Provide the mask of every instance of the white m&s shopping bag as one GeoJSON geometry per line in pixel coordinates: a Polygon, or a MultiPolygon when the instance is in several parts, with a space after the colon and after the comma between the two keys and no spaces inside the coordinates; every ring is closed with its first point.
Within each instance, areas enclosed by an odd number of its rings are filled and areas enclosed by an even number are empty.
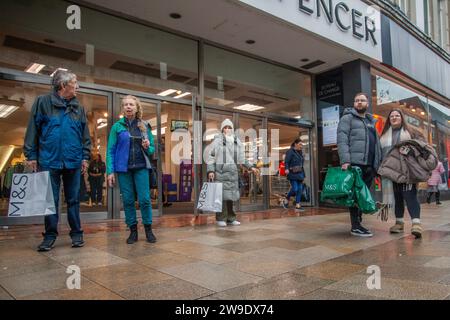
{"type": "Polygon", "coordinates": [[[54,214],[56,213],[52,187],[48,170],[42,172],[17,174],[13,174],[9,206],[8,217],[16,217],[39,216],[54,214]]]}
{"type": "Polygon", "coordinates": [[[216,212],[222,212],[222,183],[204,182],[199,197],[197,208],[203,211],[216,212]]]}

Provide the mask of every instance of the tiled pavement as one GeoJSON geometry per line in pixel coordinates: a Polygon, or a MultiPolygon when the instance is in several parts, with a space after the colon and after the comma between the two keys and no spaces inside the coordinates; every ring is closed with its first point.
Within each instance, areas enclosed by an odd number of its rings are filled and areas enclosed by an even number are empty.
{"type": "MultiPolygon", "coordinates": [[[[337,213],[310,215],[311,209],[300,216],[284,212],[278,218],[254,220],[242,216],[243,224],[237,227],[218,228],[212,224],[172,228],[162,227],[155,228],[158,243],[151,244],[144,242],[144,232],[140,228],[140,241],[132,246],[125,243],[128,233],[122,223],[115,222],[85,225],[85,248],[71,249],[67,230],[62,231],[54,249],[47,253],[35,252],[42,226],[14,227],[0,231],[0,299],[240,299],[450,299],[450,209],[448,201],[441,207],[422,205],[422,220],[425,231],[422,239],[416,240],[407,232],[402,235],[390,235],[388,230],[394,219],[383,223],[374,216],[364,216],[364,224],[374,232],[374,238],[356,238],[349,235],[349,218],[347,213],[337,213]],[[81,270],[81,290],[68,290],[66,284],[68,274],[65,269],[70,265],[78,265],[81,270]],[[371,265],[378,265],[381,271],[381,289],[367,289],[368,276],[367,267],[371,265]]],[[[411,227],[407,217],[406,232],[411,227]]],[[[203,218],[210,221],[213,217],[203,218]]]]}

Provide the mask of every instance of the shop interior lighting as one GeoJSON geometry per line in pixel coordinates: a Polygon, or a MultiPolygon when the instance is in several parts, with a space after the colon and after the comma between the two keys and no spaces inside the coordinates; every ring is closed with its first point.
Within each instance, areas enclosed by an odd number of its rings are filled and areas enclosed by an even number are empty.
{"type": "MultiPolygon", "coordinates": [[[[162,127],[161,130],[161,136],[164,135],[165,135],[166,129],[168,127],[162,127]]],[[[157,129],[153,129],[155,130],[152,130],[152,134],[155,138],[157,135],[157,129]]]]}
{"type": "Polygon", "coordinates": [[[0,118],[5,118],[7,117],[17,110],[19,107],[14,105],[10,105],[0,104],[0,118]]]}
{"type": "Polygon", "coordinates": [[[46,65],[35,63],[33,63],[29,65],[25,70],[27,72],[36,74],[40,72],[45,66],[46,65]]]}
{"type": "Polygon", "coordinates": [[[416,112],[416,109],[414,108],[411,109],[412,112],[416,112]]]}
{"type": "Polygon", "coordinates": [[[425,115],[425,112],[423,111],[422,110],[421,115],[425,115]]]}
{"type": "Polygon", "coordinates": [[[301,116],[300,115],[298,116],[294,117],[297,119],[301,119],[301,116]]]}
{"type": "Polygon", "coordinates": [[[178,99],[186,96],[192,94],[189,92],[184,92],[186,93],[182,93],[174,97],[176,99],[178,99]]]}
{"type": "Polygon", "coordinates": [[[52,77],[53,77],[56,72],[60,70],[64,71],[68,71],[68,69],[64,68],[58,68],[49,76],[52,77]]]}
{"type": "Polygon", "coordinates": [[[174,89],[169,89],[164,91],[163,91],[157,94],[158,95],[163,96],[167,96],[172,94],[178,91],[174,89]]]}
{"type": "Polygon", "coordinates": [[[271,149],[273,150],[285,150],[290,149],[290,146],[282,146],[280,147],[275,147],[271,149]]]}
{"type": "Polygon", "coordinates": [[[232,108],[245,111],[254,111],[262,109],[264,109],[264,107],[250,104],[245,104],[235,107],[232,108]]]}

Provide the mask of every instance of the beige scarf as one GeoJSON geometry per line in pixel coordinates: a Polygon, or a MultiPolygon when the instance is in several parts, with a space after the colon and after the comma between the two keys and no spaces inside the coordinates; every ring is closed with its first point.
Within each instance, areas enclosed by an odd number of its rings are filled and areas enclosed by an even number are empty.
{"type": "MultiPolygon", "coordinates": [[[[383,203],[387,205],[388,210],[395,207],[395,201],[392,181],[386,178],[382,178],[382,187],[383,203]]],[[[391,149],[392,145],[392,126],[380,137],[380,144],[383,150],[388,147],[388,152],[384,153],[383,156],[384,158],[391,149]]],[[[409,140],[411,139],[411,134],[403,128],[401,128],[399,142],[409,140]]]]}

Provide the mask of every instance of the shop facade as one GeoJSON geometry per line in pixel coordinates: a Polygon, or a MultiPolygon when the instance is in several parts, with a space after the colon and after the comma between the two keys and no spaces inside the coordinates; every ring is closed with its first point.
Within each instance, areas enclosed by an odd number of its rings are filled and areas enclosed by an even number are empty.
{"type": "MultiPolygon", "coordinates": [[[[139,97],[144,105],[144,119],[151,124],[157,147],[154,162],[158,175],[158,187],[152,191],[153,215],[196,212],[196,200],[206,176],[203,154],[225,118],[231,118],[245,146],[247,161],[254,163],[266,173],[257,175],[243,172],[244,186],[241,191],[241,199],[236,205],[239,212],[263,210],[279,206],[279,199],[290,187],[283,173],[282,159],[293,140],[302,139],[305,158],[306,185],[311,189],[311,198],[303,203],[306,207],[320,205],[319,196],[325,168],[338,162],[333,130],[345,106],[351,105],[354,93],[362,91],[372,94],[371,110],[378,118],[381,127],[390,107],[396,106],[404,109],[412,126],[425,135],[436,147],[442,159],[449,158],[449,96],[447,85],[426,86],[431,73],[425,65],[425,80],[420,82],[422,71],[398,65],[398,54],[395,47],[385,44],[395,42],[396,25],[378,11],[374,13],[361,1],[343,1],[332,7],[321,1],[298,1],[270,2],[266,8],[258,1],[193,1],[190,6],[178,1],[164,5],[158,0],[149,4],[139,1],[127,7],[120,1],[85,1],[79,2],[50,0],[45,2],[37,1],[3,1],[0,5],[0,91],[5,111],[0,120],[0,147],[2,199],[0,210],[0,224],[27,223],[40,223],[41,219],[13,220],[7,217],[8,188],[12,172],[22,172],[24,160],[21,147],[32,104],[35,98],[50,91],[50,77],[57,68],[69,69],[77,74],[80,87],[78,98],[87,111],[94,155],[99,154],[105,160],[109,129],[121,116],[120,99],[128,93],[139,97]],[[200,21],[199,5],[215,7],[218,13],[234,15],[234,21],[220,35],[209,34],[200,21]],[[237,46],[232,43],[239,35],[255,29],[250,23],[259,26],[257,46],[265,36],[271,38],[266,47],[251,47],[255,41],[247,34],[237,46]],[[193,21],[178,25],[179,21],[194,12],[193,21]],[[312,19],[304,25],[300,24],[299,14],[312,19]],[[287,6],[295,4],[295,15],[287,6]],[[162,19],[161,10],[166,12],[167,21],[162,19]],[[181,16],[176,9],[187,12],[181,16]]],[[[81,212],[86,219],[109,219],[123,216],[119,189],[103,186],[103,199],[100,205],[89,200],[90,184],[86,175],[80,193],[81,212]]],[[[441,78],[449,77],[447,60],[438,70],[443,71],[441,78]]],[[[224,19],[222,25],[211,22],[211,30],[218,30],[228,22],[224,19]]],[[[438,63],[446,60],[429,50],[438,63]]],[[[62,200],[61,212],[66,211],[62,200]]]]}

